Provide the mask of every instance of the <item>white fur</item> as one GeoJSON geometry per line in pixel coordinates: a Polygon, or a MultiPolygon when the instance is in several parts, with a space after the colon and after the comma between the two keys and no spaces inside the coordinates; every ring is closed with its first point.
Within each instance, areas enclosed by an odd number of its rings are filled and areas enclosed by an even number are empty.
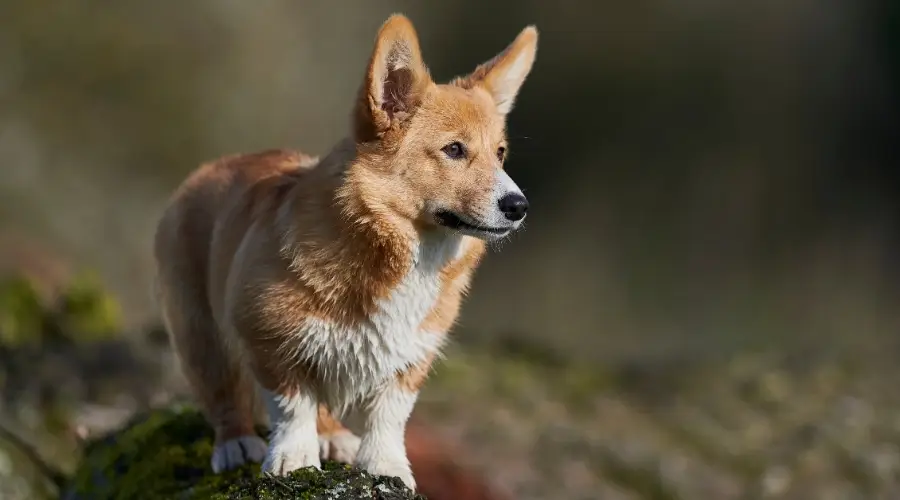
{"type": "Polygon", "coordinates": [[[499,200],[509,194],[516,194],[523,195],[522,191],[505,170],[498,167],[495,171],[495,179],[491,197],[492,203],[488,215],[482,225],[493,227],[509,227],[510,231],[517,229],[521,224],[524,218],[518,221],[509,221],[499,208],[499,200]]]}
{"type": "Polygon", "coordinates": [[[362,441],[356,443],[352,434],[330,444],[343,448],[337,451],[347,457],[354,455],[357,463],[373,473],[400,476],[410,487],[414,486],[405,452],[404,437],[405,424],[413,408],[417,395],[395,384],[397,374],[423,361],[443,346],[446,336],[440,333],[419,331],[419,326],[436,303],[442,286],[440,271],[449,261],[462,255],[464,250],[462,236],[439,231],[423,236],[421,242],[412,249],[413,263],[409,272],[388,297],[379,304],[378,311],[367,321],[349,328],[318,319],[310,320],[294,335],[297,361],[314,368],[313,372],[319,374],[316,394],[303,394],[289,400],[269,393],[265,395],[270,407],[270,417],[275,428],[264,470],[282,472],[309,465],[319,466],[323,443],[316,436],[316,399],[325,401],[337,416],[352,408],[362,424],[362,441]]]}
{"type": "Polygon", "coordinates": [[[347,464],[354,463],[361,442],[360,438],[351,432],[346,430],[342,430],[331,434],[319,434],[320,458],[324,460],[328,459],[347,464]]]}
{"type": "Polygon", "coordinates": [[[413,265],[407,275],[379,306],[378,311],[368,321],[349,328],[318,319],[308,320],[294,338],[298,339],[296,357],[297,361],[313,367],[313,371],[320,375],[320,398],[326,401],[335,413],[339,414],[394,379],[397,374],[420,362],[441,349],[446,339],[443,334],[419,331],[419,327],[436,302],[442,285],[439,273],[443,266],[458,254],[462,243],[461,236],[440,232],[423,236],[422,242],[413,249],[413,265]]]}
{"type": "Polygon", "coordinates": [[[283,475],[297,469],[312,466],[321,467],[319,444],[316,422],[317,418],[317,402],[312,392],[302,392],[289,397],[281,396],[262,390],[273,430],[268,451],[262,466],[262,471],[277,475],[283,475]]]}
{"type": "Polygon", "coordinates": [[[359,415],[365,430],[355,461],[356,465],[374,474],[399,477],[410,489],[415,489],[415,483],[407,456],[404,441],[406,424],[416,402],[417,394],[392,384],[379,393],[370,403],[361,408],[359,415]]]}
{"type": "Polygon", "coordinates": [[[505,170],[498,168],[496,172],[495,183],[493,190],[496,201],[508,194],[516,194],[523,195],[522,191],[505,170]]]}

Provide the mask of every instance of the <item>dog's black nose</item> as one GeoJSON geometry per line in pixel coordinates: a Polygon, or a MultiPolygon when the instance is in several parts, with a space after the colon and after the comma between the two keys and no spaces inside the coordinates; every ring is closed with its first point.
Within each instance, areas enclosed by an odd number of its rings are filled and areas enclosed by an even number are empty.
{"type": "Polygon", "coordinates": [[[524,218],[528,209],[529,204],[527,200],[522,194],[515,193],[511,193],[502,197],[498,203],[500,211],[504,214],[506,218],[512,221],[518,221],[524,218]]]}

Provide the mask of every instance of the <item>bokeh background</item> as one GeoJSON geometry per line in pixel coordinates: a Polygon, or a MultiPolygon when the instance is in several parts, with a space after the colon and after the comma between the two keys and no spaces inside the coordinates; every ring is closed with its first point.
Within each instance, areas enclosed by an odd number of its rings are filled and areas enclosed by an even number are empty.
{"type": "MultiPolygon", "coordinates": [[[[227,153],[285,146],[320,155],[347,132],[351,104],[379,25],[395,10],[412,17],[433,76],[441,82],[469,71],[504,48],[526,24],[536,24],[541,33],[537,61],[510,118],[511,155],[508,168],[533,203],[526,229],[485,260],[455,334],[456,345],[426,388],[414,419],[465,451],[453,455],[514,499],[895,498],[900,495],[900,307],[900,217],[898,142],[900,135],[900,3],[893,0],[760,0],[753,2],[646,0],[632,2],[449,0],[440,2],[178,1],[63,2],[2,0],[0,4],[0,274],[6,284],[0,295],[0,421],[34,444],[48,460],[69,471],[77,461],[79,436],[112,428],[133,412],[183,396],[184,387],[160,330],[151,295],[151,242],[156,221],[172,189],[200,162],[227,153]]],[[[0,495],[45,495],[39,472],[0,439],[0,495]]]]}

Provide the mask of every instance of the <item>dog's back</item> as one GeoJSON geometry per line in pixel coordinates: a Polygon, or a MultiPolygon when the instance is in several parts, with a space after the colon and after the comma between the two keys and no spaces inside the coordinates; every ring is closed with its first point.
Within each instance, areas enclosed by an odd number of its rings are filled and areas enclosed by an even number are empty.
{"type": "MultiPolygon", "coordinates": [[[[251,222],[254,205],[271,201],[267,196],[273,183],[294,182],[302,172],[315,166],[318,159],[298,152],[275,150],[252,154],[227,156],[203,165],[189,176],[176,191],[160,222],[155,236],[154,253],[157,264],[157,295],[163,318],[180,358],[182,369],[192,386],[207,386],[210,390],[198,392],[201,405],[217,432],[217,441],[253,434],[254,422],[248,417],[258,413],[253,381],[242,365],[238,353],[227,348],[234,343],[223,338],[226,334],[217,320],[216,310],[221,308],[222,290],[214,287],[223,267],[227,269],[242,236],[251,222]],[[228,218],[230,238],[216,238],[217,228],[223,223],[228,218]]],[[[247,452],[260,460],[265,451],[264,444],[250,443],[247,452]]]]}

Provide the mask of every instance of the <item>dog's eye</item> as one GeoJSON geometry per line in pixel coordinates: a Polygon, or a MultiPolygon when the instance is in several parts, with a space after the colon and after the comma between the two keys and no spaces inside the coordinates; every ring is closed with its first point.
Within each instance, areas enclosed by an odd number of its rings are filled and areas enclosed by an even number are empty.
{"type": "Polygon", "coordinates": [[[497,150],[497,156],[500,161],[503,161],[506,155],[506,148],[504,147],[499,147],[497,150]]]}
{"type": "Polygon", "coordinates": [[[461,143],[457,142],[453,142],[449,144],[442,148],[442,150],[449,158],[454,159],[459,159],[465,157],[465,148],[461,143]]]}

